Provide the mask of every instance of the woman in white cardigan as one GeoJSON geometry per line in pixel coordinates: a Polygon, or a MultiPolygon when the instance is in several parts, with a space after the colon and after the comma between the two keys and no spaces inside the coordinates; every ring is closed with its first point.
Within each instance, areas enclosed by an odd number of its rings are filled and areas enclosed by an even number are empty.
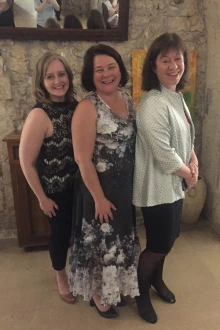
{"type": "Polygon", "coordinates": [[[184,86],[188,69],[188,58],[185,46],[180,37],[176,34],[165,33],[154,40],[148,51],[142,71],[142,89],[147,92],[142,99],[137,114],[137,131],[133,201],[134,205],[141,207],[145,223],[147,242],[146,250],[142,251],[139,261],[138,274],[140,296],[135,298],[140,316],[145,320],[151,323],[157,323],[157,316],[150,300],[149,289],[152,285],[162,299],[169,303],[175,303],[175,297],[165,284],[162,277],[164,262],[180,232],[180,219],[185,188],[189,189],[197,182],[198,174],[198,161],[194,151],[194,126],[187,106],[180,91],[184,86]]]}

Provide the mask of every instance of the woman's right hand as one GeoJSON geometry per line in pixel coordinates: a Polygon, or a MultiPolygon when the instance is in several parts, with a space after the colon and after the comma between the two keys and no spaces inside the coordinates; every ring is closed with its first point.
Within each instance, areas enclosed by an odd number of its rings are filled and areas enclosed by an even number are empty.
{"type": "Polygon", "coordinates": [[[44,213],[46,215],[50,217],[51,218],[52,216],[56,216],[56,214],[55,210],[58,210],[59,208],[57,204],[51,199],[46,197],[46,198],[40,201],[39,203],[40,207],[44,213]]]}
{"type": "Polygon", "coordinates": [[[112,221],[113,219],[113,215],[111,209],[116,210],[116,208],[109,200],[104,197],[104,198],[99,201],[98,200],[95,204],[95,219],[100,221],[102,223],[104,222],[109,223],[109,217],[112,221]]]}

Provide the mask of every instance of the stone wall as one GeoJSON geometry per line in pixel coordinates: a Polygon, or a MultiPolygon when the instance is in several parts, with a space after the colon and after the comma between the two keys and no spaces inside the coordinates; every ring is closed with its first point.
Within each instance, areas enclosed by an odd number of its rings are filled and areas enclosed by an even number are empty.
{"type": "Polygon", "coordinates": [[[77,15],[85,14],[87,16],[91,8],[91,0],[62,0],[62,15],[74,14],[77,15]]]}
{"type": "Polygon", "coordinates": [[[203,171],[208,187],[208,192],[204,215],[209,219],[216,230],[220,233],[220,82],[220,60],[219,62],[220,46],[219,22],[220,12],[220,4],[219,0],[204,0],[205,15],[207,24],[206,23],[207,35],[207,63],[206,86],[206,103],[205,116],[203,125],[202,146],[202,165],[203,171]]]}
{"type": "MultiPolygon", "coordinates": [[[[3,137],[15,128],[22,128],[23,123],[34,102],[31,96],[30,90],[32,70],[36,61],[45,51],[50,50],[62,53],[68,61],[74,73],[74,82],[76,90],[81,96],[86,94],[80,90],[80,72],[82,64],[82,60],[85,50],[93,44],[90,42],[44,42],[38,41],[20,42],[8,40],[0,40],[0,70],[1,74],[0,85],[0,152],[1,156],[0,163],[0,237],[11,237],[16,235],[16,229],[9,169],[7,152],[5,143],[1,142],[3,137]]],[[[201,154],[202,126],[205,110],[205,70],[206,48],[203,1],[191,0],[185,0],[179,4],[175,4],[175,0],[130,0],[129,41],[121,43],[109,43],[121,53],[129,73],[131,73],[131,53],[132,49],[140,49],[147,48],[154,38],[165,31],[178,33],[186,42],[190,50],[196,50],[198,54],[195,125],[197,133],[196,140],[196,151],[201,154]]],[[[130,80],[127,86],[127,91],[131,94],[132,81],[130,80]]]]}

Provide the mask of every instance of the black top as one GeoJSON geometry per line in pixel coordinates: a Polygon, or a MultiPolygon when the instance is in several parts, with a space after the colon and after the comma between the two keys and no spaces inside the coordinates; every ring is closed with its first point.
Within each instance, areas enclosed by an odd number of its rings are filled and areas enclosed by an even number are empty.
{"type": "Polygon", "coordinates": [[[13,8],[14,0],[7,0],[6,3],[6,10],[1,13],[0,14],[0,26],[10,26],[15,27],[14,20],[14,15],[13,8]]]}
{"type": "Polygon", "coordinates": [[[78,103],[75,99],[71,102],[54,102],[50,104],[37,103],[33,108],[40,108],[44,110],[50,119],[53,125],[53,135],[44,139],[36,164],[37,171],[40,178],[41,183],[46,194],[66,191],[72,187],[73,179],[77,169],[77,165],[74,160],[71,131],[71,121],[73,114],[78,103]]]}

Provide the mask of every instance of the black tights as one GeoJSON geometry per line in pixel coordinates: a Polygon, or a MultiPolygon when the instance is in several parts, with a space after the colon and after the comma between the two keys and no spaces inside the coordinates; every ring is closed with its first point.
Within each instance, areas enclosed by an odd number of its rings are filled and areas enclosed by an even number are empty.
{"type": "Polygon", "coordinates": [[[173,303],[171,302],[175,302],[175,298],[171,292],[167,287],[163,280],[163,270],[165,259],[165,255],[160,262],[158,264],[156,269],[154,273],[151,281],[151,285],[155,288],[161,297],[168,302],[173,303]],[[166,299],[167,297],[167,301],[166,299]]]}
{"type": "Polygon", "coordinates": [[[139,259],[138,272],[138,277],[140,293],[146,293],[151,285],[153,280],[157,282],[161,281],[160,280],[160,276],[162,279],[162,272],[161,265],[163,265],[164,261],[166,255],[152,252],[146,249],[142,251],[142,252],[139,259]]]}
{"type": "Polygon", "coordinates": [[[170,303],[175,302],[175,298],[173,294],[167,287],[164,282],[162,277],[163,275],[163,268],[166,254],[155,253],[145,249],[140,256],[138,268],[138,277],[140,296],[136,298],[138,310],[142,318],[151,323],[155,323],[157,320],[157,316],[152,305],[150,297],[149,289],[151,285],[155,288],[162,299],[170,303]]]}

